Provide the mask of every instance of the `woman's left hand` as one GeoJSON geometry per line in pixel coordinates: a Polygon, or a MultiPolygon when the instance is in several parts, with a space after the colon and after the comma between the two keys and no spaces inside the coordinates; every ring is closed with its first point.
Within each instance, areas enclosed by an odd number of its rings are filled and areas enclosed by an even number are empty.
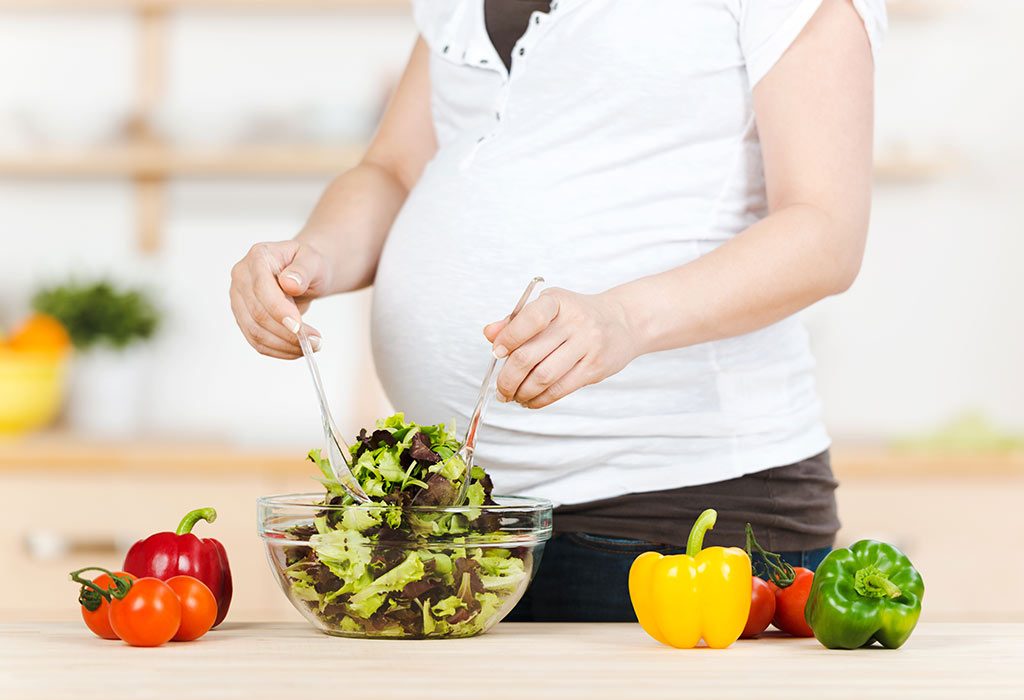
{"type": "Polygon", "coordinates": [[[620,371],[639,354],[635,335],[623,305],[608,292],[594,295],[579,294],[564,289],[550,288],[543,291],[538,299],[526,305],[513,321],[503,320],[485,326],[484,334],[493,344],[495,357],[509,357],[497,378],[498,401],[513,400],[528,408],[544,407],[585,386],[596,383],[620,371]]]}

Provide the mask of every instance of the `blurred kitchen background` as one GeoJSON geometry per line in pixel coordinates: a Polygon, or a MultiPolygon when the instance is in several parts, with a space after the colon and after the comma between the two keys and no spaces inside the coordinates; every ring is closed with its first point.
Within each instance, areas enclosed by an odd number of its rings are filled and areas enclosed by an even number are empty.
{"type": "MultiPolygon", "coordinates": [[[[0,0],[0,327],[9,339],[0,352],[0,465],[0,492],[6,520],[0,553],[16,576],[0,586],[0,618],[74,618],[76,593],[65,572],[92,563],[117,568],[126,546],[139,536],[174,527],[186,510],[212,504],[222,517],[196,531],[225,541],[236,573],[234,619],[297,618],[270,578],[255,531],[255,496],[316,488],[303,454],[321,441],[318,416],[305,366],[262,358],[249,348],[235,326],[227,300],[230,267],[256,241],[289,238],[298,230],[327,180],[359,156],[416,37],[406,0],[0,0]],[[98,314],[79,314],[75,351],[66,362],[46,324],[28,323],[33,307],[53,310],[85,305],[98,314]]],[[[1009,594],[1024,578],[1024,557],[1004,554],[1024,532],[1015,515],[1024,490],[1024,274],[1024,232],[1017,209],[1024,186],[1024,81],[1019,80],[1024,3],[1008,0],[890,1],[890,33],[878,69],[877,176],[872,231],[861,277],[852,290],[807,312],[834,451],[844,525],[840,544],[871,535],[902,545],[924,572],[926,619],[1024,619],[1023,599],[1009,594]]],[[[340,427],[349,434],[389,409],[373,374],[366,326],[369,292],[318,302],[308,316],[326,340],[320,359],[340,427]]]]}

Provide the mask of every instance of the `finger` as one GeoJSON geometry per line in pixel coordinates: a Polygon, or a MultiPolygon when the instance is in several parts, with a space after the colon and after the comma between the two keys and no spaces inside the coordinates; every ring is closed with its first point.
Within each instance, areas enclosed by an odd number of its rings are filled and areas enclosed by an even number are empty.
{"type": "Polygon", "coordinates": [[[254,244],[245,258],[253,265],[264,269],[268,269],[275,274],[281,271],[290,264],[296,255],[301,245],[296,239],[283,241],[254,244]]]}
{"type": "Polygon", "coordinates": [[[294,257],[278,276],[278,282],[284,292],[292,297],[301,297],[307,293],[322,274],[322,258],[316,250],[307,245],[300,244],[295,253],[294,257]]]}
{"type": "MultiPolygon", "coordinates": [[[[301,348],[299,344],[297,335],[271,319],[265,308],[254,298],[248,298],[233,290],[232,295],[232,308],[239,307],[245,309],[246,320],[250,320],[277,338],[280,343],[273,343],[274,347],[289,352],[301,354],[301,348]]],[[[312,348],[315,353],[321,349],[323,341],[317,330],[308,324],[302,323],[309,339],[312,348]]]]}
{"type": "Polygon", "coordinates": [[[274,322],[262,322],[264,326],[286,341],[297,343],[296,335],[300,324],[304,327],[314,351],[319,351],[323,341],[320,332],[311,325],[302,322],[301,315],[307,311],[310,305],[310,297],[301,297],[300,294],[308,294],[323,274],[323,258],[310,246],[292,240],[283,242],[259,244],[250,250],[248,270],[252,289],[263,310],[250,305],[250,309],[261,322],[265,312],[274,322]],[[282,266],[298,264],[289,275],[283,277],[284,284],[290,288],[294,294],[287,292],[282,286],[282,266]],[[288,312],[290,306],[299,312],[294,314],[288,312]],[[282,317],[281,313],[289,313],[282,317]]]}
{"type": "Polygon", "coordinates": [[[268,330],[252,313],[241,294],[233,291],[231,295],[231,305],[238,325],[246,339],[254,348],[261,352],[270,351],[291,356],[298,356],[302,352],[293,335],[287,340],[279,337],[268,330]]]}
{"type": "Polygon", "coordinates": [[[586,363],[586,357],[579,361],[565,374],[540,394],[522,405],[531,409],[543,408],[579,389],[590,384],[590,372],[586,363]]]}
{"type": "Polygon", "coordinates": [[[290,360],[294,360],[300,358],[301,354],[288,353],[266,348],[257,348],[258,352],[263,355],[277,359],[290,360]]]}
{"type": "MultiPolygon", "coordinates": [[[[273,319],[269,311],[263,307],[258,299],[253,299],[250,304],[250,310],[254,318],[266,329],[298,351],[300,347],[297,334],[282,324],[273,319]]],[[[322,338],[318,330],[303,321],[301,324],[307,335],[314,351],[318,351],[322,344],[322,338]]],[[[285,322],[291,322],[286,317],[285,322]]]]}
{"type": "Polygon", "coordinates": [[[231,297],[231,306],[237,324],[247,342],[260,353],[276,357],[291,359],[298,356],[297,351],[290,348],[277,338],[272,336],[253,319],[240,295],[232,290],[231,297]]]}
{"type": "Polygon", "coordinates": [[[558,314],[559,305],[555,295],[542,295],[536,300],[526,305],[519,314],[502,329],[495,338],[493,352],[496,357],[505,357],[549,326],[558,314]]]}
{"type": "Polygon", "coordinates": [[[259,352],[277,357],[284,357],[291,359],[301,356],[301,349],[296,346],[292,346],[282,341],[261,326],[253,322],[245,331],[251,345],[259,352]]]}
{"type": "Polygon", "coordinates": [[[554,326],[550,326],[511,353],[501,369],[497,381],[497,396],[499,401],[505,402],[516,396],[522,383],[535,367],[566,341],[567,333],[565,329],[554,326]]]}
{"type": "Polygon", "coordinates": [[[301,316],[293,300],[284,292],[266,261],[257,258],[252,260],[249,268],[250,282],[254,295],[275,320],[286,326],[284,319],[289,318],[297,321],[301,316]]]}
{"type": "Polygon", "coordinates": [[[295,334],[281,323],[273,319],[272,315],[269,311],[256,296],[252,288],[253,283],[251,273],[247,271],[240,273],[237,286],[232,284],[232,295],[237,295],[239,303],[245,307],[250,317],[257,323],[289,345],[293,345],[296,352],[299,347],[295,334]]]}
{"type": "Polygon", "coordinates": [[[498,334],[508,323],[510,319],[506,318],[499,321],[491,323],[485,326],[483,330],[486,339],[493,344],[495,339],[498,334]]]}
{"type": "Polygon", "coordinates": [[[568,340],[556,348],[546,357],[536,365],[520,385],[514,397],[515,401],[525,405],[536,398],[562,378],[585,356],[586,350],[583,344],[568,340]]]}

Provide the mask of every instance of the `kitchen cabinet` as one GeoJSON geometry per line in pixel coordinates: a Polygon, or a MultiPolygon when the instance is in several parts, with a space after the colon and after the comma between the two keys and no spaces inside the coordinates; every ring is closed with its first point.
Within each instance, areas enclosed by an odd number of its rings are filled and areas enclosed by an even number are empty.
{"type": "Polygon", "coordinates": [[[1020,581],[1024,581],[1024,559],[1017,554],[1017,542],[1024,533],[1018,511],[1024,490],[1024,477],[940,477],[921,481],[899,477],[850,478],[844,481],[837,495],[843,527],[836,543],[842,545],[868,536],[895,544],[908,554],[922,575],[926,587],[922,616],[923,620],[1024,621],[1024,601],[1019,594],[1020,581]]]}
{"type": "Polygon", "coordinates": [[[1024,682],[1024,624],[922,624],[900,650],[829,651],[813,640],[770,636],[754,640],[740,640],[727,650],[677,650],[655,643],[635,624],[596,623],[584,624],[503,623],[487,634],[472,639],[407,641],[339,639],[317,633],[306,623],[228,623],[198,641],[142,650],[95,638],[78,623],[0,625],[0,697],[18,700],[43,697],[53,700],[106,700],[123,697],[178,697],[192,700],[240,698],[332,697],[342,691],[346,697],[475,699],[483,697],[503,698],[616,700],[695,697],[722,700],[758,698],[912,698],[1019,698],[1024,682]]]}
{"type": "Polygon", "coordinates": [[[256,536],[255,498],[280,490],[281,481],[265,475],[240,475],[178,476],[172,473],[132,475],[130,479],[119,473],[51,474],[43,477],[32,474],[8,473],[0,475],[0,492],[15,495],[6,504],[7,534],[0,539],[0,556],[17,575],[0,584],[0,619],[68,619],[75,615],[76,587],[68,579],[68,571],[93,564],[118,569],[129,546],[136,540],[163,529],[173,531],[184,514],[195,507],[216,506],[219,516],[214,524],[200,523],[193,530],[198,537],[214,537],[226,545],[235,585],[230,619],[289,619],[294,610],[277,590],[263,559],[262,544],[256,536]]]}
{"type": "Polygon", "coordinates": [[[0,539],[0,556],[17,575],[0,582],[0,620],[67,620],[76,617],[76,588],[68,579],[69,571],[92,564],[117,569],[131,543],[154,532],[175,529],[183,514],[197,507],[214,506],[218,512],[216,523],[198,523],[193,534],[220,539],[228,551],[235,586],[229,620],[300,619],[272,579],[256,531],[255,499],[264,495],[318,487],[302,455],[255,453],[219,446],[179,444],[163,442],[110,445],[65,437],[48,437],[0,447],[0,489],[5,505],[5,527],[0,539]]]}
{"type": "MultiPolygon", "coordinates": [[[[230,621],[280,621],[301,619],[279,591],[265,561],[262,545],[256,534],[255,499],[262,495],[318,490],[314,467],[304,460],[302,451],[253,452],[227,446],[166,442],[123,444],[94,443],[71,436],[43,436],[0,446],[0,491],[6,506],[0,556],[17,576],[0,579],[0,620],[71,620],[77,616],[75,587],[67,580],[68,571],[92,564],[117,567],[130,543],[156,531],[173,530],[184,513],[197,507],[214,506],[220,513],[216,524],[198,523],[195,534],[220,539],[228,550],[235,582],[230,621]]],[[[1006,553],[1022,533],[1016,510],[1024,490],[1024,456],[946,457],[900,455],[892,452],[838,447],[833,462],[842,484],[838,495],[843,526],[838,544],[846,544],[866,536],[890,541],[904,549],[922,572],[926,586],[923,620],[1024,620],[1024,600],[1016,593],[1024,574],[1024,557],[1006,553]]]]}

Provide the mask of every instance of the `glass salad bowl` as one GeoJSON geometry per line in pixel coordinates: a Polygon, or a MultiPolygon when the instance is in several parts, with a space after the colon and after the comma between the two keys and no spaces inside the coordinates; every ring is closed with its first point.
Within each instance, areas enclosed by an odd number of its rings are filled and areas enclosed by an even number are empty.
{"type": "Polygon", "coordinates": [[[481,634],[495,625],[519,602],[537,569],[545,542],[551,537],[552,505],[549,501],[520,497],[494,497],[495,504],[470,507],[397,506],[384,503],[346,504],[335,498],[325,504],[323,492],[265,497],[258,500],[259,531],[272,570],[291,603],[317,628],[330,635],[365,638],[459,638],[481,634]]]}

